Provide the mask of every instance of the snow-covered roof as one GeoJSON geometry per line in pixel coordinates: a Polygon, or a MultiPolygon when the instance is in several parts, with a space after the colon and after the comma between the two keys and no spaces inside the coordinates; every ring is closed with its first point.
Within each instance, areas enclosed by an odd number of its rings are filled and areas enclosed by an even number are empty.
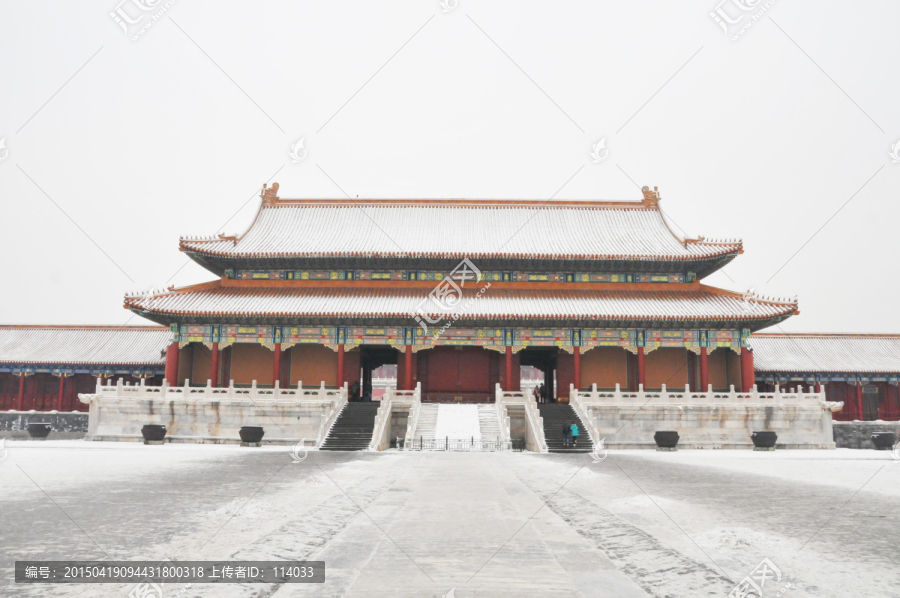
{"type": "MultiPolygon", "coordinates": [[[[466,291],[462,303],[475,299],[468,307],[459,310],[461,319],[498,320],[535,319],[612,321],[619,320],[723,321],[750,322],[786,317],[797,310],[796,300],[783,301],[753,298],[703,285],[678,285],[678,290],[637,287],[608,290],[521,289],[495,284],[476,299],[472,292],[466,291]]],[[[229,318],[309,318],[330,317],[353,318],[387,318],[408,317],[420,309],[433,319],[447,313],[429,298],[430,286],[417,288],[389,286],[371,287],[274,285],[247,284],[243,281],[220,280],[191,287],[126,297],[126,306],[148,317],[163,316],[156,321],[164,321],[168,317],[214,317],[225,321],[229,318]]]]}
{"type": "Polygon", "coordinates": [[[142,326],[54,326],[0,325],[0,363],[35,364],[138,365],[163,365],[165,360],[162,352],[170,340],[171,334],[167,328],[142,326]]]}
{"type": "Polygon", "coordinates": [[[468,200],[283,200],[275,198],[263,202],[251,227],[243,235],[180,239],[181,249],[192,254],[221,258],[301,258],[348,257],[568,259],[661,261],[700,261],[737,255],[743,249],[740,240],[684,239],[672,232],[658,206],[658,197],[651,191],[652,201],[585,202],[468,200]]]}
{"type": "Polygon", "coordinates": [[[757,372],[847,372],[874,373],[900,373],[900,335],[834,334],[806,334],[798,333],[784,334],[766,333],[753,335],[750,342],[754,352],[754,367],[757,372]]]}

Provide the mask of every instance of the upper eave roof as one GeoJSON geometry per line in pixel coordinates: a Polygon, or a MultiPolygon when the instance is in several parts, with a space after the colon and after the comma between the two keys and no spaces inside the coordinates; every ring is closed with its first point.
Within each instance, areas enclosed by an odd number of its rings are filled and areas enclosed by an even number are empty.
{"type": "Polygon", "coordinates": [[[0,363],[34,364],[97,365],[164,365],[165,360],[162,352],[170,340],[171,334],[167,328],[155,326],[54,326],[29,325],[0,325],[0,363]]]}
{"type": "Polygon", "coordinates": [[[820,372],[843,373],[900,373],[900,335],[832,334],[796,333],[784,334],[767,333],[752,335],[751,342],[754,352],[754,369],[761,372],[786,372],[809,373],[820,372]]]}
{"type": "Polygon", "coordinates": [[[180,240],[180,249],[198,257],[233,259],[278,258],[467,258],[560,259],[660,261],[703,261],[738,255],[743,250],[740,240],[684,239],[672,232],[658,205],[658,194],[645,189],[644,201],[590,201],[406,200],[285,200],[266,195],[253,222],[246,232],[238,236],[185,237],[180,240]]]}

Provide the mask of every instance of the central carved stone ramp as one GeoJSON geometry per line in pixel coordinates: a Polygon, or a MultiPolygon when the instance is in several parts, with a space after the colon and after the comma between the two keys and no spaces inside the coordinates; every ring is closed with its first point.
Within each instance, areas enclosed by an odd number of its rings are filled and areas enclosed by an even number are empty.
{"type": "Polygon", "coordinates": [[[543,422],[544,432],[549,453],[588,453],[594,449],[589,435],[573,408],[568,404],[550,404],[537,404],[543,422]],[[564,447],[563,425],[569,426],[574,423],[578,426],[579,433],[577,441],[577,447],[564,447]]]}
{"type": "Polygon", "coordinates": [[[379,402],[351,402],[346,404],[333,425],[319,450],[342,451],[355,451],[366,450],[371,442],[377,410],[380,404],[379,402]]]}
{"type": "Polygon", "coordinates": [[[481,439],[481,432],[479,420],[478,404],[443,404],[438,404],[438,412],[437,423],[434,434],[436,439],[466,440],[471,439],[477,441],[481,439]]]}

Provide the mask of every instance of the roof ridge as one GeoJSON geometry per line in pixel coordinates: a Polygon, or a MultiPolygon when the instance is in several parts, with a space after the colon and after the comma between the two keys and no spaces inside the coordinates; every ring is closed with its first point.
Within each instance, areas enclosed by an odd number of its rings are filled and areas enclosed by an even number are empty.
{"type": "Polygon", "coordinates": [[[811,332],[769,332],[765,333],[754,333],[753,336],[776,338],[799,338],[803,337],[810,338],[883,338],[900,339],[900,333],[833,333],[811,332]]]}
{"type": "Polygon", "coordinates": [[[53,324],[0,324],[0,329],[44,329],[51,330],[55,329],[72,330],[164,330],[168,330],[165,326],[155,325],[74,325],[67,324],[63,325],[53,324]]]}

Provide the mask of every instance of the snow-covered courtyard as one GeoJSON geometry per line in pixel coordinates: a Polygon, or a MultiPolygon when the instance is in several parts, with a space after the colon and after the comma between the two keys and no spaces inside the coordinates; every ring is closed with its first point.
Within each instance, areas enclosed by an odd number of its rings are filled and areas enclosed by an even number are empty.
{"type": "Polygon", "coordinates": [[[78,560],[325,560],[326,584],[165,586],[165,596],[275,596],[441,597],[453,590],[454,597],[577,596],[628,598],[642,596],[726,596],[767,558],[770,562],[763,597],[898,596],[900,592],[897,539],[900,534],[900,465],[890,453],[871,450],[803,451],[612,451],[600,462],[588,455],[540,455],[528,453],[331,453],[312,451],[298,463],[285,448],[59,441],[7,441],[0,462],[1,596],[127,596],[134,585],[14,585],[12,568],[16,559],[78,560]]]}

